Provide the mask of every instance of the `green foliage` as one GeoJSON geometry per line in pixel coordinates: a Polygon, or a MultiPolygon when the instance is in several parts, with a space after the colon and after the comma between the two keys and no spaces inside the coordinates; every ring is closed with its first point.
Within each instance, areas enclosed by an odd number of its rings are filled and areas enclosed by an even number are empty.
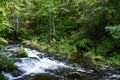
{"type": "Polygon", "coordinates": [[[40,46],[39,48],[42,49],[42,47],[41,47],[42,46],[44,46],[45,49],[44,50],[50,53],[58,53],[55,55],[67,55],[69,59],[70,58],[74,57],[77,52],[76,46],[75,45],[71,45],[69,41],[70,40],[65,39],[61,38],[63,39],[60,39],[60,41],[56,41],[56,42],[51,40],[50,45],[46,44],[45,45],[39,44],[42,45],[40,46]]]}
{"type": "Polygon", "coordinates": [[[8,41],[1,37],[0,38],[0,43],[7,44],[8,44],[8,41]]]}
{"type": "Polygon", "coordinates": [[[7,16],[9,12],[8,11],[7,6],[4,5],[7,4],[3,1],[1,5],[0,3],[0,18],[1,16],[0,21],[0,36],[4,37],[5,36],[12,31],[11,27],[9,23],[8,17],[7,16]]]}
{"type": "Polygon", "coordinates": [[[23,47],[22,46],[17,50],[18,54],[17,57],[21,58],[22,57],[27,57],[28,56],[23,47]]]}
{"type": "Polygon", "coordinates": [[[99,55],[96,56],[93,51],[90,51],[84,54],[86,55],[83,56],[88,57],[93,59],[97,59],[101,61],[105,58],[103,56],[99,55]]]}
{"type": "MultiPolygon", "coordinates": [[[[108,52],[112,52],[111,51],[114,47],[114,41],[113,41],[109,38],[107,39],[103,39],[102,43],[98,46],[97,50],[97,54],[99,54],[104,55],[108,53],[108,52]]],[[[110,54],[111,53],[109,53],[109,54],[110,54]]]]}
{"type": "MultiPolygon", "coordinates": [[[[72,54],[77,52],[76,46],[73,44],[70,43],[72,42],[67,39],[63,39],[65,38],[61,39],[58,43],[57,41],[56,47],[58,51],[58,53],[65,54],[70,55],[68,56],[72,55],[72,54]]],[[[54,45],[53,44],[53,46],[54,46],[54,45]]]]}
{"type": "Polygon", "coordinates": [[[36,49],[40,47],[40,45],[37,39],[35,38],[31,39],[33,40],[24,40],[23,43],[27,45],[31,46],[31,47],[36,49]]]}
{"type": "Polygon", "coordinates": [[[31,39],[31,36],[33,36],[28,34],[30,33],[28,29],[24,28],[20,28],[18,32],[20,34],[19,39],[22,40],[27,39],[31,39]],[[29,36],[28,37],[28,35],[29,35],[29,36]]]}
{"type": "Polygon", "coordinates": [[[85,54],[84,56],[91,59],[91,62],[98,66],[106,66],[104,65],[108,62],[107,61],[102,55],[98,55],[96,56],[92,50],[86,53],[85,54]],[[105,61],[106,61],[106,62],[105,63],[105,61]]]}
{"type": "Polygon", "coordinates": [[[106,30],[109,31],[113,38],[118,39],[120,39],[120,25],[116,25],[114,26],[108,26],[107,25],[106,30]]]}
{"type": "Polygon", "coordinates": [[[91,47],[92,49],[93,43],[90,39],[88,39],[84,38],[84,39],[78,41],[77,45],[78,43],[79,47],[86,49],[87,50],[89,50],[91,47]]]}
{"type": "Polygon", "coordinates": [[[0,54],[0,72],[4,70],[5,71],[10,71],[14,69],[15,68],[14,63],[13,61],[9,60],[7,56],[5,54],[1,53],[0,54]]]}
{"type": "Polygon", "coordinates": [[[51,52],[55,52],[54,51],[50,51],[49,49],[52,49],[50,48],[50,44],[49,46],[45,41],[43,42],[37,40],[37,38],[33,38],[32,40],[24,40],[23,43],[24,44],[29,46],[33,48],[43,52],[47,50],[48,49],[50,53],[51,52]]]}
{"type": "Polygon", "coordinates": [[[71,45],[68,41],[67,39],[62,39],[58,42],[54,43],[52,40],[50,45],[46,44],[48,43],[42,42],[37,41],[39,40],[33,39],[32,41],[28,40],[24,41],[23,43],[27,45],[31,46],[31,47],[43,52],[46,51],[50,53],[55,53],[64,54],[68,56],[68,57],[72,57],[71,56],[75,54],[73,53],[77,53],[77,50],[75,45],[71,45]]]}
{"type": "MultiPolygon", "coordinates": [[[[105,67],[107,65],[108,66],[112,64],[115,64],[113,61],[108,59],[107,57],[100,54],[96,55],[94,53],[92,49],[91,51],[90,51],[86,53],[85,54],[84,56],[90,59],[91,62],[98,66],[105,67]]],[[[112,58],[111,56],[110,58],[112,58]]],[[[115,59],[114,58],[114,60],[115,60],[115,59]]]]}
{"type": "Polygon", "coordinates": [[[120,54],[115,52],[112,54],[112,57],[110,59],[113,64],[120,65],[120,54]]]}
{"type": "MultiPolygon", "coordinates": [[[[56,53],[65,54],[69,56],[69,57],[76,54],[79,50],[77,52],[76,46],[82,47],[83,48],[87,50],[88,52],[92,50],[93,47],[96,48],[97,54],[100,55],[104,55],[108,56],[108,53],[112,54],[117,50],[118,50],[120,46],[119,47],[120,41],[119,42],[120,34],[120,11],[119,6],[120,0],[45,0],[47,1],[41,0],[1,0],[0,7],[0,43],[7,43],[7,41],[3,38],[13,39],[17,37],[17,39],[30,46],[41,51],[47,51],[51,53],[55,52],[56,53]]],[[[22,54],[22,55],[26,56],[24,52],[24,50],[20,50],[22,54]]],[[[2,44],[1,47],[2,49],[2,44]]]]}

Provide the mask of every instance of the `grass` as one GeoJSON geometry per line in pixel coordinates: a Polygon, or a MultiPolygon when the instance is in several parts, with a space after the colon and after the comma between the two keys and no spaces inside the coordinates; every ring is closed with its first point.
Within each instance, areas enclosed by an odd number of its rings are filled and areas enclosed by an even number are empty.
{"type": "MultiPolygon", "coordinates": [[[[62,42],[58,42],[50,44],[43,42],[41,42],[35,39],[31,40],[32,41],[28,40],[24,41],[25,44],[31,46],[33,48],[43,52],[54,53],[56,53],[57,56],[58,54],[61,55],[65,55],[68,57],[66,58],[71,58],[75,57],[75,55],[77,52],[76,46],[74,45],[70,45],[69,42],[64,41],[62,42]]],[[[111,57],[100,55],[102,54],[95,55],[95,54],[92,49],[91,51],[89,51],[86,53],[84,53],[84,57],[90,58],[91,62],[93,62],[95,65],[100,66],[106,66],[106,65],[108,66],[113,64],[116,65],[120,65],[120,54],[116,53],[114,53],[111,57]]]]}
{"type": "Polygon", "coordinates": [[[25,40],[23,43],[29,46],[42,52],[54,53],[58,53],[55,55],[59,54],[68,56],[68,58],[74,57],[72,56],[77,53],[77,49],[75,45],[70,45],[70,44],[66,42],[62,42],[50,43],[41,42],[35,39],[31,40],[25,40]]]}
{"type": "Polygon", "coordinates": [[[0,54],[0,72],[3,71],[10,71],[14,69],[15,68],[14,63],[13,61],[9,60],[7,56],[4,54],[0,54]]]}
{"type": "Polygon", "coordinates": [[[111,62],[117,65],[120,65],[120,54],[119,53],[115,53],[115,51],[112,56],[111,58],[110,56],[110,60],[113,61],[111,62]]]}
{"type": "Polygon", "coordinates": [[[98,66],[102,66],[100,67],[104,66],[102,67],[106,66],[115,65],[120,65],[120,54],[117,54],[117,53],[110,57],[105,57],[102,55],[96,55],[92,52],[94,51],[90,51],[86,53],[85,53],[84,57],[90,58],[92,63],[93,63],[98,66]]]}

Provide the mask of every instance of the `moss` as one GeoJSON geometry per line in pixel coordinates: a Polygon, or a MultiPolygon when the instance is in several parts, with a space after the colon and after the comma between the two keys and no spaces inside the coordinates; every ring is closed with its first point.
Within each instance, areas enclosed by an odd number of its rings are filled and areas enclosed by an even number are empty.
{"type": "Polygon", "coordinates": [[[27,57],[28,56],[23,47],[22,46],[16,51],[20,54],[17,55],[17,57],[22,58],[23,57],[27,57]]]}
{"type": "Polygon", "coordinates": [[[113,65],[120,65],[120,54],[116,53],[111,53],[114,54],[110,57],[108,57],[100,55],[96,55],[92,52],[94,51],[90,51],[88,52],[83,56],[91,59],[91,63],[92,61],[95,65],[100,66],[104,66],[108,65],[107,66],[115,64],[113,65]]]}

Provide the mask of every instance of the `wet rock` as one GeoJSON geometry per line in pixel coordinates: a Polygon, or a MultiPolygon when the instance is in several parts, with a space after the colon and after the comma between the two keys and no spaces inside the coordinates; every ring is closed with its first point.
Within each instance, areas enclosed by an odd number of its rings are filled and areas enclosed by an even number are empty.
{"type": "MultiPolygon", "coordinates": [[[[29,57],[25,58],[11,58],[14,62],[18,64],[18,67],[16,64],[16,69],[14,71],[10,72],[9,73],[14,76],[11,77],[14,77],[12,78],[21,76],[21,74],[27,73],[29,74],[24,75],[20,78],[14,79],[15,80],[119,80],[120,78],[120,67],[103,67],[105,68],[98,67],[94,65],[87,59],[82,58],[76,59],[75,59],[69,63],[64,64],[64,62],[60,61],[58,61],[56,57],[53,55],[45,53],[42,53],[35,50],[29,49],[31,48],[26,48],[27,53],[28,51],[29,57]],[[36,76],[33,79],[33,77],[35,74],[36,76]],[[47,74],[42,74],[45,73],[46,73],[47,71],[47,74]]],[[[6,49],[9,51],[13,52],[14,55],[19,54],[13,49],[16,49],[20,47],[19,45],[14,45],[12,46],[8,46],[6,49]]]]}
{"type": "Polygon", "coordinates": [[[68,76],[76,77],[80,77],[82,75],[78,72],[71,72],[68,76]]]}
{"type": "Polygon", "coordinates": [[[7,46],[3,49],[6,50],[16,52],[16,50],[20,48],[21,45],[11,45],[7,46]]]}
{"type": "Polygon", "coordinates": [[[23,74],[23,72],[18,69],[17,70],[17,66],[16,69],[13,71],[9,73],[15,76],[13,77],[15,77],[19,76],[23,74]]]}
{"type": "Polygon", "coordinates": [[[15,62],[21,62],[23,61],[19,58],[11,58],[9,59],[15,62]]]}

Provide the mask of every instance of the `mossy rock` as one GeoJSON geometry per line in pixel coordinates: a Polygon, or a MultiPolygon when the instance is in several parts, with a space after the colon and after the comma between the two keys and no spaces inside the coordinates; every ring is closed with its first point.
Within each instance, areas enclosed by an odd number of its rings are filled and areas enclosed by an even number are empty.
{"type": "Polygon", "coordinates": [[[18,58],[27,57],[28,56],[23,47],[21,47],[17,50],[18,54],[17,56],[18,58]]]}

